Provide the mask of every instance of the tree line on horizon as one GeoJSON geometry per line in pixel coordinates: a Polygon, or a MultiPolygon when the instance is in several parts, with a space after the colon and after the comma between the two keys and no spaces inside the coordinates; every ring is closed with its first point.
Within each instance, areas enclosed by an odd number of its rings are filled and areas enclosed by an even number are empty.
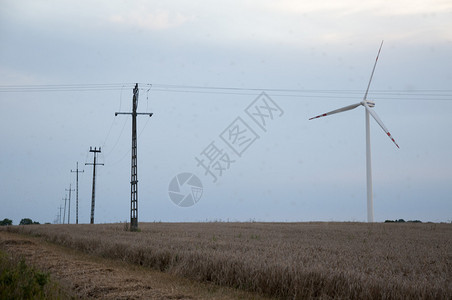
{"type": "MultiPolygon", "coordinates": [[[[26,225],[39,224],[41,223],[31,220],[33,219],[28,218],[24,218],[20,221],[19,225],[26,225]]],[[[0,222],[0,226],[9,226],[13,225],[13,221],[7,218],[6,218],[1,221],[0,222]]]]}
{"type": "MultiPolygon", "coordinates": [[[[384,223],[406,223],[404,222],[411,223],[422,223],[422,221],[418,220],[410,220],[406,221],[403,219],[397,219],[393,220],[385,220],[384,223]]],[[[39,224],[41,223],[31,220],[33,219],[28,218],[24,218],[20,221],[19,225],[26,225],[39,224]]],[[[0,222],[0,226],[9,226],[13,225],[13,221],[7,218],[6,218],[1,221],[0,222]]]]}

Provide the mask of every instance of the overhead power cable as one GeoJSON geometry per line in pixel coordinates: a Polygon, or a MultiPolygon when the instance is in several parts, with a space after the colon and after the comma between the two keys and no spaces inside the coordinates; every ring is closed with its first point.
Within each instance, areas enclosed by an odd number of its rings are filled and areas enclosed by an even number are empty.
{"type": "Polygon", "coordinates": [[[70,84],[48,85],[45,84],[41,85],[0,85],[0,92],[71,92],[94,91],[119,90],[130,85],[133,88],[134,83],[120,83],[116,84],[70,84]]]}
{"type": "MultiPolygon", "coordinates": [[[[224,86],[174,85],[176,84],[161,84],[139,83],[140,86],[146,86],[141,89],[148,93],[151,87],[153,92],[169,92],[184,93],[207,94],[246,95],[254,95],[258,92],[264,91],[274,96],[302,98],[323,98],[336,99],[349,98],[355,95],[363,96],[364,90],[341,89],[301,89],[261,88],[232,87],[224,86]]],[[[102,84],[72,84],[50,85],[0,85],[0,93],[45,92],[83,92],[106,91],[113,91],[117,90],[121,91],[128,88],[133,88],[134,83],[106,83],[102,84]]],[[[371,90],[370,95],[374,98],[392,100],[441,101],[452,101],[452,90],[442,89],[420,89],[418,90],[371,90]]]]}

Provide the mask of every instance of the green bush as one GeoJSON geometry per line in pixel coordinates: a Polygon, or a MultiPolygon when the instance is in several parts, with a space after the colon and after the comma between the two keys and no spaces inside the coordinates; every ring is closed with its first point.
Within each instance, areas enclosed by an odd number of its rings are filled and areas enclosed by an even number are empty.
{"type": "Polygon", "coordinates": [[[0,251],[0,299],[64,299],[70,297],[65,297],[57,286],[50,281],[50,275],[28,266],[22,258],[9,257],[5,252],[0,251]]]}

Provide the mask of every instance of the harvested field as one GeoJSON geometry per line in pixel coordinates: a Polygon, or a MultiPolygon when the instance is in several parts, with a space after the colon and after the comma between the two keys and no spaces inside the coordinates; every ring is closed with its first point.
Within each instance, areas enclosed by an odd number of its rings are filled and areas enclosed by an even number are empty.
{"type": "Polygon", "coordinates": [[[183,299],[250,300],[263,300],[268,299],[257,294],[219,286],[212,283],[202,283],[175,275],[158,271],[121,261],[88,254],[62,246],[46,242],[38,237],[13,233],[0,230],[0,299],[56,299],[60,300],[69,299],[125,299],[141,299],[145,300],[154,299],[183,299]],[[44,294],[41,298],[40,289],[29,289],[36,286],[29,271],[24,273],[23,267],[13,262],[24,261],[35,274],[42,274],[51,280],[44,288],[44,294]],[[31,296],[30,291],[35,292],[31,296]]]}
{"type": "Polygon", "coordinates": [[[87,225],[36,225],[7,227],[8,231],[34,235],[48,241],[99,256],[123,261],[191,278],[281,298],[301,299],[310,298],[345,298],[364,299],[401,298],[424,299],[452,299],[452,224],[380,224],[344,223],[141,223],[141,232],[126,232],[123,224],[87,225]]]}

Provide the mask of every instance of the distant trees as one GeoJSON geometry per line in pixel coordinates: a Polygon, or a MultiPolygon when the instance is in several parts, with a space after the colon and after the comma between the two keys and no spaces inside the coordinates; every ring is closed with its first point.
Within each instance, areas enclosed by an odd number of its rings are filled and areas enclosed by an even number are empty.
{"type": "MultiPolygon", "coordinates": [[[[19,225],[26,225],[39,224],[41,223],[31,220],[33,219],[28,218],[24,218],[20,221],[19,225]]],[[[13,225],[13,221],[7,218],[6,218],[1,221],[0,222],[0,226],[9,226],[13,225]]]]}
{"type": "Polygon", "coordinates": [[[406,221],[403,219],[399,219],[397,220],[385,220],[385,223],[406,223],[404,222],[413,223],[423,223],[419,220],[410,220],[406,221]]]}
{"type": "Polygon", "coordinates": [[[396,220],[385,220],[385,223],[405,223],[405,220],[403,219],[400,219],[396,220]]]}
{"type": "Polygon", "coordinates": [[[0,226],[8,226],[12,225],[12,220],[11,220],[7,218],[3,219],[5,220],[0,221],[0,226]]]}
{"type": "Polygon", "coordinates": [[[20,225],[26,225],[37,224],[41,224],[38,222],[34,222],[29,218],[25,218],[21,220],[19,224],[20,225]]]}
{"type": "Polygon", "coordinates": [[[20,221],[19,225],[28,225],[33,224],[33,222],[31,219],[27,218],[24,218],[20,221]]]}

